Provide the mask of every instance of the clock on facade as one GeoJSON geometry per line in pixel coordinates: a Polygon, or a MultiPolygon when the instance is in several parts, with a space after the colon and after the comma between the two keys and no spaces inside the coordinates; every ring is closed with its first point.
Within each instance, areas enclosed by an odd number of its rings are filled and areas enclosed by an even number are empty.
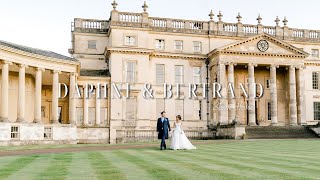
{"type": "Polygon", "coordinates": [[[262,52],[263,52],[267,51],[269,47],[269,43],[265,40],[260,40],[257,44],[257,48],[262,52]]]}

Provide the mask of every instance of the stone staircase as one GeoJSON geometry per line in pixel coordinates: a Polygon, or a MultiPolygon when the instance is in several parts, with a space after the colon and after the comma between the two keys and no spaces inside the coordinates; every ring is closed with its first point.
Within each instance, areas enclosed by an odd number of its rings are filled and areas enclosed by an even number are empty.
{"type": "Polygon", "coordinates": [[[308,138],[318,138],[318,135],[307,127],[301,126],[248,126],[245,128],[246,134],[246,138],[251,139],[279,139],[308,138]]]}

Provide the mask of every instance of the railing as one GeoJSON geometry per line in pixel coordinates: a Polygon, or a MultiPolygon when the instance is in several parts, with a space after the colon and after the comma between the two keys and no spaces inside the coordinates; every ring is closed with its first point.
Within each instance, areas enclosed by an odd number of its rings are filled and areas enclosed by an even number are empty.
{"type": "Polygon", "coordinates": [[[164,31],[180,33],[205,34],[211,34],[227,36],[252,36],[256,35],[260,33],[265,33],[283,39],[298,41],[307,41],[320,42],[320,30],[312,30],[300,29],[276,26],[264,26],[252,25],[237,23],[228,23],[220,21],[218,22],[208,21],[210,22],[202,21],[196,21],[190,20],[176,19],[153,17],[149,17],[148,14],[140,13],[135,13],[112,11],[112,15],[109,21],[102,20],[86,19],[76,19],[72,24],[72,31],[89,32],[101,32],[106,33],[110,25],[117,26],[133,27],[144,28],[150,28],[155,31],[164,31]]]}
{"type": "MultiPolygon", "coordinates": [[[[117,143],[139,142],[154,141],[156,141],[158,138],[158,133],[154,130],[117,130],[116,133],[116,139],[117,143]]],[[[185,131],[184,131],[187,137],[191,139],[213,139],[215,134],[215,132],[214,131],[200,130],[199,131],[193,130],[187,130],[185,131]]],[[[168,135],[171,137],[171,134],[168,135]]]]}
{"type": "Polygon", "coordinates": [[[253,25],[244,25],[243,28],[243,32],[246,34],[258,34],[258,27],[253,25]]]}
{"type": "Polygon", "coordinates": [[[272,27],[266,26],[264,27],[263,28],[263,32],[268,34],[274,36],[276,35],[276,31],[275,27],[272,27]]]}
{"type": "Polygon", "coordinates": [[[119,13],[119,21],[124,22],[133,22],[137,23],[141,22],[141,14],[137,13],[126,13],[123,12],[119,13]]]}

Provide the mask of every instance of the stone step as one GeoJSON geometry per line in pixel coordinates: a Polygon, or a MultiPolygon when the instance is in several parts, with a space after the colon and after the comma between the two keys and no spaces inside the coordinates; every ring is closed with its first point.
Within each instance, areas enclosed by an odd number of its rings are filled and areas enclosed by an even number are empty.
{"type": "Polygon", "coordinates": [[[276,139],[295,138],[317,138],[318,136],[312,131],[306,127],[300,126],[263,126],[265,127],[258,126],[252,127],[248,126],[247,128],[246,126],[246,135],[248,139],[276,139]]]}

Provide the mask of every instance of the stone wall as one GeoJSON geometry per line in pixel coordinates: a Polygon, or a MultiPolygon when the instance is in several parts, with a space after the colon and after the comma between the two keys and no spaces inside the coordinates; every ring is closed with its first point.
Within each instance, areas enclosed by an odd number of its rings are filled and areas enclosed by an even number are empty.
{"type": "Polygon", "coordinates": [[[231,125],[224,125],[217,127],[217,129],[216,138],[221,139],[243,139],[244,135],[246,134],[245,130],[245,126],[243,125],[235,125],[237,126],[231,125]]]}

